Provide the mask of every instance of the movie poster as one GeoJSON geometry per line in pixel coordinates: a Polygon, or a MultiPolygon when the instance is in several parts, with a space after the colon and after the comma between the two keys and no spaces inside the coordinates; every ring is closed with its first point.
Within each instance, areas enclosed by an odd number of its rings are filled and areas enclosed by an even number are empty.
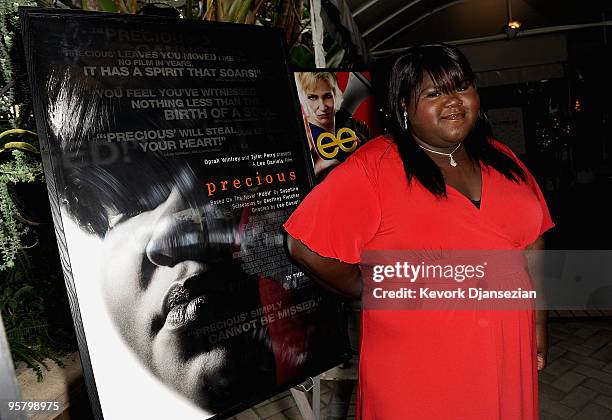
{"type": "Polygon", "coordinates": [[[361,145],[380,134],[375,107],[370,72],[353,72],[319,69],[315,71],[300,71],[294,73],[296,87],[298,92],[312,163],[317,180],[321,180],[329,171],[342,162],[361,145]]]}
{"type": "Polygon", "coordinates": [[[288,69],[280,31],[261,27],[158,18],[44,11],[29,9],[22,11],[25,46],[43,158],[59,244],[63,248],[64,266],[77,331],[82,332],[79,343],[91,397],[93,383],[104,418],[193,419],[229,416],[344,361],[347,341],[338,300],[321,290],[287,260],[280,226],[314,183],[294,87],[288,69]]]}

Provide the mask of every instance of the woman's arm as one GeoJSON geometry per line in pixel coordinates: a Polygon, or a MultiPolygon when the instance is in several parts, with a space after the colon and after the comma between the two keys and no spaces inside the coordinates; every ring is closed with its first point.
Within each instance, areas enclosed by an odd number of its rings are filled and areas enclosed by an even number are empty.
{"type": "Polygon", "coordinates": [[[287,234],[287,245],[289,253],[298,265],[314,280],[326,289],[348,298],[353,298],[357,299],[361,294],[362,285],[360,267],[356,264],[351,264],[340,261],[336,259],[323,257],[312,251],[299,240],[287,234]]]}

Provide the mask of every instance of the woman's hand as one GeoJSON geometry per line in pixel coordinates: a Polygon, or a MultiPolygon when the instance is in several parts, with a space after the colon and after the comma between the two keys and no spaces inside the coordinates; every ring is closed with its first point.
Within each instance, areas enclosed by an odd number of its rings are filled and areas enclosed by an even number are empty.
{"type": "Polygon", "coordinates": [[[546,366],[548,347],[548,331],[546,319],[547,317],[547,311],[536,311],[536,327],[537,349],[537,367],[538,371],[543,370],[546,366]],[[538,313],[542,313],[538,317],[538,313]]]}
{"type": "MultiPolygon", "coordinates": [[[[539,237],[534,243],[527,247],[528,255],[527,257],[529,266],[529,271],[537,291],[539,304],[544,306],[545,300],[542,276],[542,252],[545,248],[543,237],[539,237]]],[[[544,369],[546,365],[548,348],[548,330],[547,325],[548,315],[548,311],[544,310],[536,310],[536,327],[537,349],[537,368],[539,372],[544,369]]]]}

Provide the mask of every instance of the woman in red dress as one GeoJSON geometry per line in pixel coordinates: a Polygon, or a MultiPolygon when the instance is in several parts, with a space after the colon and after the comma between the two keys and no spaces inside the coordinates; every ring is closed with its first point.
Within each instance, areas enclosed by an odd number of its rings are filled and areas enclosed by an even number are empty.
{"type": "MultiPolygon", "coordinates": [[[[398,59],[392,68],[389,99],[396,121],[392,136],[378,138],[361,147],[308,195],[285,224],[290,253],[311,277],[327,288],[349,297],[359,297],[362,288],[359,264],[362,252],[372,250],[519,250],[543,248],[542,234],[553,226],[545,201],[533,177],[509,148],[491,138],[474,83],[474,75],[465,57],[455,48],[442,44],[414,47],[398,59]]],[[[546,352],[546,315],[544,311],[522,310],[440,310],[400,311],[363,309],[358,396],[358,419],[538,419],[537,370],[544,368],[546,352]]]]}

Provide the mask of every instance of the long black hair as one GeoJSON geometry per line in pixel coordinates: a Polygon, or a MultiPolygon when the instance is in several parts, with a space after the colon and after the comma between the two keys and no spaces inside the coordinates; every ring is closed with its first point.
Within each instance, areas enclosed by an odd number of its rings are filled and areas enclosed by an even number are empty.
{"type": "MultiPolygon", "coordinates": [[[[411,132],[411,126],[404,126],[404,110],[408,103],[415,100],[422,83],[424,74],[428,73],[436,86],[446,94],[466,84],[474,86],[475,76],[467,59],[457,48],[441,43],[413,46],[396,60],[392,68],[389,83],[389,105],[393,116],[391,130],[409,182],[415,177],[426,189],[439,198],[446,197],[446,185],[441,171],[431,158],[418,146],[411,132]]],[[[472,161],[480,166],[487,166],[495,169],[512,181],[517,183],[526,180],[525,172],[511,157],[497,148],[491,143],[492,135],[490,125],[484,112],[480,110],[475,125],[463,143],[467,154],[472,161]]]]}

